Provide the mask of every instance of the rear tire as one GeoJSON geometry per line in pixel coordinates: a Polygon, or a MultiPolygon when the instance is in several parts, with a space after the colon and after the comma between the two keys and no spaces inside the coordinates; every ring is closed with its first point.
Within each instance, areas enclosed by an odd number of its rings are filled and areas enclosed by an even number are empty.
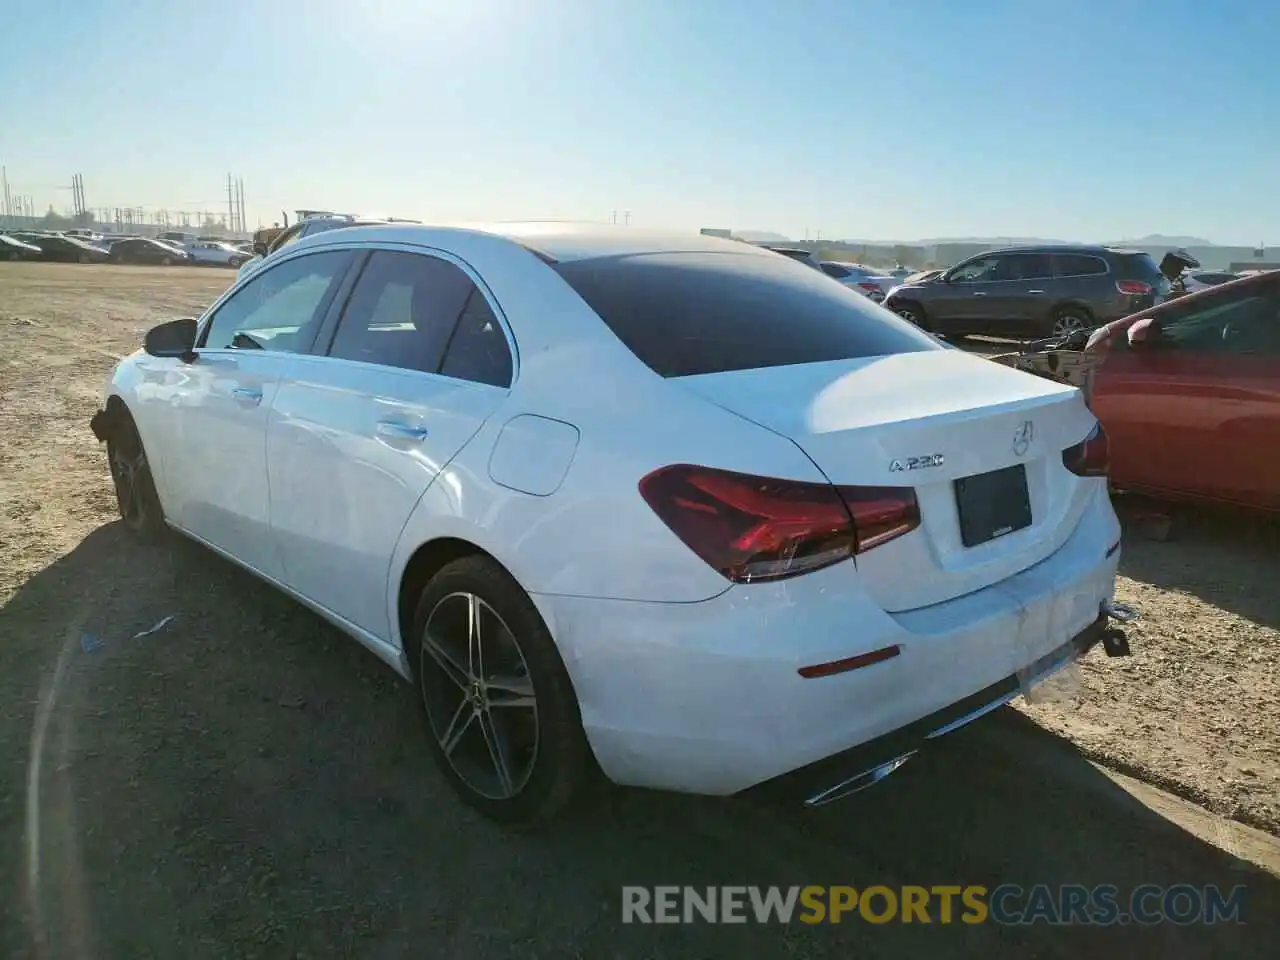
{"type": "Polygon", "coordinates": [[[532,600],[502,567],[487,556],[471,555],[448,564],[432,577],[421,594],[405,645],[433,756],[447,780],[463,801],[491,819],[512,826],[533,827],[552,821],[580,791],[589,772],[589,749],[582,727],[577,698],[555,643],[532,600]]]}
{"type": "Polygon", "coordinates": [[[133,420],[125,411],[117,414],[117,422],[114,430],[107,440],[107,453],[121,519],[127,530],[141,541],[151,543],[161,540],[168,530],[147,457],[133,420]]]}
{"type": "Polygon", "coordinates": [[[1094,326],[1093,318],[1084,308],[1072,306],[1058,308],[1051,317],[1051,324],[1048,335],[1052,337],[1065,336],[1074,331],[1087,329],[1094,326]]]}

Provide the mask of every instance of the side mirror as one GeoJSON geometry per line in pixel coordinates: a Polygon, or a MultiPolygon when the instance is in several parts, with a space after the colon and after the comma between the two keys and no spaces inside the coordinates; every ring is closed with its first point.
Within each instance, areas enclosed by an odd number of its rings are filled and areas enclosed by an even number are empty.
{"type": "Polygon", "coordinates": [[[268,248],[267,244],[261,241],[255,241],[252,245],[253,253],[257,256],[265,257],[268,252],[268,248]]]}
{"type": "Polygon", "coordinates": [[[1152,318],[1141,318],[1128,328],[1127,337],[1130,348],[1140,348],[1148,345],[1154,340],[1158,330],[1152,318]]]}
{"type": "Polygon", "coordinates": [[[177,357],[190,364],[196,358],[194,347],[197,330],[197,321],[193,318],[183,318],[163,323],[148,330],[144,338],[144,350],[149,355],[159,357],[177,357]]]}

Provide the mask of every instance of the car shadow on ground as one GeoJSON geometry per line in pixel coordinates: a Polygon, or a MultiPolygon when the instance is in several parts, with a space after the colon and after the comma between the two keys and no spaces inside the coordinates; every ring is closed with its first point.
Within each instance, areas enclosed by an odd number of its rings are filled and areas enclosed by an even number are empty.
{"type": "Polygon", "coordinates": [[[136,547],[116,523],[99,529],[24,585],[0,613],[6,655],[0,733],[9,785],[1,806],[7,904],[23,904],[28,923],[5,924],[0,952],[16,956],[684,957],[1035,956],[1125,955],[1136,957],[1272,956],[1280,907],[1280,880],[1172,825],[1121,789],[1064,743],[1008,709],[952,735],[874,790],[813,812],[767,803],[608,789],[550,832],[503,832],[459,804],[431,765],[419,717],[403,684],[369,654],[293,603],[191,543],[136,547]],[[623,925],[623,885],[996,885],[1115,884],[1123,895],[1139,884],[1245,885],[1244,924],[1068,927],[943,924],[935,906],[931,922],[873,924],[853,915],[836,925],[623,925]],[[152,634],[134,637],[169,616],[176,617],[152,634]]]}
{"type": "Polygon", "coordinates": [[[1113,498],[1126,533],[1120,574],[1162,589],[1182,591],[1268,628],[1280,629],[1280,540],[1280,519],[1230,508],[1161,502],[1137,495],[1126,494],[1113,498]]]}

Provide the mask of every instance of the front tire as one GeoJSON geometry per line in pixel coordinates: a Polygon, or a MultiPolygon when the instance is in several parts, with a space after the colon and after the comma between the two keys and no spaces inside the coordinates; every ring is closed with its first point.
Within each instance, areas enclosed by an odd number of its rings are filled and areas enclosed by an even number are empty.
{"type": "Polygon", "coordinates": [[[131,417],[122,412],[118,417],[115,429],[107,441],[107,453],[121,519],[125,526],[135,537],[144,542],[155,542],[161,539],[167,530],[163,511],[143,445],[131,417]]]}
{"type": "Polygon", "coordinates": [[[931,327],[923,310],[918,304],[908,302],[895,305],[892,309],[894,313],[923,330],[932,332],[931,327]]]}
{"type": "Polygon", "coordinates": [[[489,557],[473,555],[449,563],[428,582],[420,597],[406,646],[434,757],[442,772],[463,801],[493,820],[513,826],[536,826],[552,820],[580,790],[588,771],[588,747],[582,727],[577,699],[555,643],[531,599],[506,571],[489,557]]]}
{"type": "Polygon", "coordinates": [[[160,266],[170,266],[172,262],[171,258],[167,256],[163,256],[160,261],[160,266]]]}

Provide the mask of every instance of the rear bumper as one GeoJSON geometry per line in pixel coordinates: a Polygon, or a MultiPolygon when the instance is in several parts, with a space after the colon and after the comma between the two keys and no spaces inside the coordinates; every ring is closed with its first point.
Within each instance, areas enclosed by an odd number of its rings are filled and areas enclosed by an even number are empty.
{"type": "Polygon", "coordinates": [[[935,740],[1005,705],[1033,684],[1042,680],[1089,651],[1102,640],[1108,618],[1101,613],[1095,621],[1069,641],[1018,672],[895,731],[754,787],[748,791],[815,806],[846,796],[882,779],[935,740]]]}
{"type": "Polygon", "coordinates": [[[727,796],[830,760],[844,768],[857,764],[855,748],[867,748],[872,761],[900,743],[914,744],[957,718],[1010,692],[1009,682],[1054,670],[1095,638],[1090,632],[1103,606],[1113,598],[1120,526],[1101,486],[1071,536],[1055,554],[1005,580],[956,599],[900,614],[885,613],[859,586],[856,566],[848,562],[792,580],[734,588],[700,603],[647,603],[540,595],[533,596],[556,639],[577,694],[587,737],[605,774],[620,784],[727,796]],[[858,670],[817,678],[800,677],[798,669],[893,647],[898,655],[858,670]]]}

